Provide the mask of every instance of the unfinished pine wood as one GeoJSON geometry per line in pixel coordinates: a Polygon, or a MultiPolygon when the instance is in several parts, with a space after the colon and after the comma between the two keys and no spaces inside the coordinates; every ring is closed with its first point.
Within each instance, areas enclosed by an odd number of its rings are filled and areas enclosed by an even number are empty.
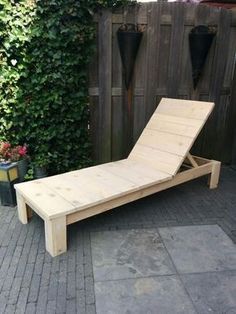
{"type": "Polygon", "coordinates": [[[156,149],[155,148],[143,145],[137,143],[133,149],[131,154],[129,155],[129,159],[132,160],[139,161],[147,164],[155,169],[158,169],[163,171],[169,174],[173,175],[177,172],[176,168],[177,168],[176,164],[177,165],[181,164],[183,160],[183,157],[163,151],[156,149]]]}
{"type": "Polygon", "coordinates": [[[126,159],[127,160],[122,160],[114,163],[110,163],[102,165],[102,169],[112,174],[135,184],[145,186],[151,184],[158,179],[158,182],[161,182],[162,180],[166,180],[167,176],[167,173],[156,169],[142,162],[126,159]]]}
{"type": "Polygon", "coordinates": [[[61,216],[63,217],[56,218],[52,220],[45,220],[45,236],[46,248],[47,250],[51,255],[53,257],[63,253],[66,252],[67,248],[67,244],[66,225],[66,216],[61,216]]]}
{"type": "Polygon", "coordinates": [[[188,153],[187,156],[187,158],[192,166],[195,168],[199,166],[198,165],[197,163],[190,153],[188,153]]]}
{"type": "Polygon", "coordinates": [[[33,181],[17,184],[15,186],[16,191],[23,197],[25,201],[30,200],[30,204],[39,215],[44,219],[51,217],[55,214],[62,213],[69,210],[69,211],[74,209],[74,206],[66,201],[64,198],[50,189],[40,180],[35,180],[33,181]]]}
{"type": "Polygon", "coordinates": [[[209,174],[213,171],[214,161],[208,160],[206,163],[204,158],[204,163],[197,168],[193,168],[179,173],[171,180],[166,181],[161,183],[150,186],[141,190],[130,193],[122,197],[119,197],[113,200],[94,206],[87,208],[89,209],[79,211],[72,213],[67,216],[67,223],[68,225],[80,220],[93,216],[99,213],[102,213],[113,208],[117,207],[136,200],[158,192],[189,181],[205,175],[209,174]]]}
{"type": "MultiPolygon", "coordinates": [[[[44,219],[45,227],[46,249],[53,256],[61,254],[67,250],[66,235],[66,225],[113,208],[120,205],[192,179],[199,176],[211,173],[210,188],[215,188],[218,183],[220,168],[220,163],[202,160],[202,165],[198,166],[197,158],[193,157],[189,154],[189,149],[213,108],[213,104],[206,105],[203,111],[202,102],[177,101],[173,99],[163,99],[160,104],[149,124],[152,128],[146,127],[140,137],[128,159],[113,162],[37,180],[16,185],[19,217],[24,224],[28,222],[26,203],[44,219]],[[185,125],[180,123],[169,132],[173,122],[164,121],[165,127],[159,131],[158,109],[167,116],[172,105],[172,110],[170,116],[184,116],[202,122],[198,124],[188,122],[187,127],[193,127],[191,136],[184,135],[179,125],[185,125]],[[186,155],[194,168],[179,174],[174,177],[186,155]],[[187,111],[188,115],[184,115],[187,111]]],[[[163,120],[160,120],[162,126],[163,120]]]]}
{"type": "Polygon", "coordinates": [[[157,108],[140,137],[137,142],[128,159],[144,161],[151,162],[156,169],[163,170],[173,175],[176,174],[186,156],[210,114],[214,106],[214,103],[201,102],[166,98],[163,97],[157,108]],[[147,154],[152,152],[156,152],[151,157],[147,154]],[[174,158],[170,158],[171,154],[175,156],[174,158]],[[145,152],[141,152],[143,148],[145,152]]]}
{"type": "Polygon", "coordinates": [[[200,120],[206,121],[214,106],[214,102],[203,102],[178,99],[164,98],[163,97],[155,112],[167,115],[180,117],[184,118],[200,120]]]}
{"type": "MultiPolygon", "coordinates": [[[[210,188],[215,188],[218,183],[220,167],[220,163],[215,161],[209,161],[209,160],[197,157],[192,157],[203,165],[197,167],[180,173],[170,180],[162,178],[160,182],[156,182],[155,184],[143,186],[142,188],[132,190],[127,193],[120,194],[116,197],[112,199],[104,199],[103,202],[97,203],[92,203],[85,208],[80,206],[74,207],[74,210],[65,209],[63,213],[59,212],[57,217],[50,214],[51,218],[41,215],[44,220],[45,226],[45,233],[46,249],[52,256],[56,256],[65,252],[67,248],[66,237],[66,225],[89,217],[103,212],[126,203],[171,187],[204,175],[211,174],[210,188]]],[[[35,203],[28,195],[23,199],[20,191],[25,189],[18,189],[18,193],[20,197],[18,195],[19,204],[18,211],[22,212],[23,208],[23,222],[27,224],[25,202],[31,206],[34,211],[35,209],[34,205],[35,203]]],[[[54,204],[60,207],[58,202],[54,204]]],[[[47,208],[47,202],[43,205],[47,208]]],[[[64,175],[60,175],[56,178],[62,177],[64,175]]],[[[39,211],[39,206],[37,206],[37,211],[39,211]]],[[[41,208],[42,212],[46,209],[41,208]]],[[[17,184],[18,187],[23,184],[17,184]]]]}
{"type": "MultiPolygon", "coordinates": [[[[173,122],[170,116],[167,116],[159,114],[153,114],[152,118],[148,124],[147,123],[146,129],[154,130],[167,133],[173,134],[190,137],[194,138],[199,129],[201,125],[201,121],[197,121],[196,125],[189,125],[173,122]],[[163,116],[165,117],[163,120],[163,116]]],[[[197,120],[193,120],[191,121],[195,121],[197,120]]]]}
{"type": "Polygon", "coordinates": [[[57,213],[49,207],[45,207],[46,217],[53,218],[59,217],[65,213],[81,210],[104,202],[115,198],[120,197],[148,186],[171,179],[171,175],[162,171],[154,169],[148,165],[136,161],[126,160],[116,162],[110,163],[88,168],[42,179],[40,179],[40,186],[42,186],[53,194],[57,195],[59,200],[62,199],[70,204],[70,207],[66,210],[60,207],[58,207],[57,213]]]}
{"type": "Polygon", "coordinates": [[[219,182],[219,178],[220,174],[221,164],[220,162],[214,161],[212,167],[212,171],[210,176],[209,185],[210,189],[214,189],[217,188],[219,182]]]}
{"type": "Polygon", "coordinates": [[[23,197],[20,193],[17,192],[16,195],[17,201],[18,213],[18,217],[22,224],[27,224],[28,222],[27,208],[26,205],[25,201],[23,197]]]}
{"type": "Polygon", "coordinates": [[[155,149],[162,150],[160,151],[171,153],[180,156],[185,156],[186,152],[190,146],[193,141],[193,139],[189,137],[174,134],[147,129],[144,129],[144,130],[137,142],[139,144],[154,148],[155,149]]]}

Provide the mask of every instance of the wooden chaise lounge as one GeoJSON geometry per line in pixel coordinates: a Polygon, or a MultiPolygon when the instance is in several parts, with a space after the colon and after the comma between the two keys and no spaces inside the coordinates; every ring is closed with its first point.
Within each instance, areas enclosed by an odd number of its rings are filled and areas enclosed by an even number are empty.
{"type": "Polygon", "coordinates": [[[21,222],[26,225],[33,209],[44,221],[45,231],[46,249],[53,257],[67,251],[67,226],[78,221],[157,192],[204,175],[210,174],[209,181],[210,188],[216,188],[218,183],[220,170],[220,162],[190,155],[189,151],[211,112],[215,103],[182,100],[163,98],[127,159],[100,165],[15,185],[17,196],[18,214],[21,222]]]}

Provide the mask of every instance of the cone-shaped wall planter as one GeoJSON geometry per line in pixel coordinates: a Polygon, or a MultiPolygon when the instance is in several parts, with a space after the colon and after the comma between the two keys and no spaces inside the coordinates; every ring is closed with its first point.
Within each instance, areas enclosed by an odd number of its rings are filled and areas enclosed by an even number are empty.
{"type": "Polygon", "coordinates": [[[211,46],[214,37],[216,33],[215,29],[213,29],[207,26],[201,25],[198,26],[194,27],[191,31],[189,35],[189,43],[192,68],[193,86],[195,90],[197,88],[196,87],[201,76],[207,56],[211,46]]]}
{"type": "Polygon", "coordinates": [[[140,44],[142,37],[143,33],[137,29],[139,28],[133,24],[125,24],[120,27],[117,32],[117,36],[121,57],[122,63],[124,70],[125,85],[127,90],[129,88],[132,78],[135,62],[135,61],[140,44]]]}

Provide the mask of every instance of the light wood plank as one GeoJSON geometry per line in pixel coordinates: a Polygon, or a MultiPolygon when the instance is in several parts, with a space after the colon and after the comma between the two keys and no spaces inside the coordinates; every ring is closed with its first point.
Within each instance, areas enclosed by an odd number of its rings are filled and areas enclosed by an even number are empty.
{"type": "Polygon", "coordinates": [[[16,184],[15,187],[17,191],[21,196],[25,198],[25,203],[29,198],[31,206],[35,207],[39,211],[43,217],[50,217],[55,214],[62,213],[72,210],[76,207],[67,201],[62,197],[56,193],[43,183],[41,179],[33,181],[24,183],[16,184]]]}
{"type": "Polygon", "coordinates": [[[203,102],[186,100],[178,99],[162,98],[162,99],[157,108],[155,112],[158,113],[169,115],[184,117],[184,118],[199,119],[203,121],[206,121],[214,106],[214,103],[208,102],[203,102]]]}
{"type": "MultiPolygon", "coordinates": [[[[167,115],[165,114],[157,113],[155,112],[153,116],[155,118],[156,115],[158,115],[158,119],[164,122],[168,122],[170,123],[183,125],[185,126],[198,127],[200,128],[202,125],[202,120],[193,119],[189,118],[185,118],[180,116],[167,115]]],[[[151,120],[150,121],[151,123],[151,120]]]]}
{"type": "Polygon", "coordinates": [[[51,255],[53,257],[63,253],[66,252],[67,248],[67,244],[66,223],[66,216],[64,216],[51,220],[45,220],[45,236],[46,248],[47,250],[51,255]]]}
{"type": "Polygon", "coordinates": [[[199,126],[191,126],[172,122],[167,120],[168,121],[163,121],[161,115],[155,114],[154,114],[152,118],[148,124],[147,123],[146,129],[156,130],[157,131],[169,133],[178,135],[187,136],[193,138],[195,138],[196,134],[199,130],[199,126]]]}
{"type": "MultiPolygon", "coordinates": [[[[143,186],[153,185],[153,184],[172,178],[169,174],[156,170],[139,162],[128,160],[123,160],[116,162],[110,163],[72,172],[43,179],[43,184],[49,188],[52,192],[57,194],[65,199],[76,207],[76,210],[80,210],[93,205],[101,203],[107,200],[112,199],[131,192],[132,191],[142,189],[143,186]]],[[[58,210],[58,215],[62,214],[58,210]]],[[[55,218],[57,215],[53,215],[55,218]]]]}
{"type": "Polygon", "coordinates": [[[165,179],[169,174],[151,167],[145,163],[142,163],[142,162],[129,159],[124,160],[114,163],[103,164],[103,169],[119,177],[124,178],[129,181],[137,184],[143,186],[143,185],[152,184],[156,181],[160,181],[161,179],[165,179]]]}
{"type": "Polygon", "coordinates": [[[209,103],[196,101],[180,100],[166,98],[162,98],[160,103],[137,142],[128,159],[145,162],[145,160],[150,163],[157,169],[164,171],[173,175],[176,174],[183,161],[193,144],[197,136],[201,130],[206,120],[213,108],[214,103],[209,103]],[[174,160],[170,158],[171,154],[178,156],[178,158],[174,160]],[[160,158],[157,156],[161,150],[160,158]],[[143,147],[144,152],[140,151],[143,147]],[[170,162],[167,160],[173,160],[170,162]]]}
{"type": "Polygon", "coordinates": [[[67,224],[71,224],[77,221],[96,215],[109,210],[116,207],[133,201],[172,187],[191,180],[202,176],[211,173],[212,169],[212,164],[213,164],[210,160],[208,163],[198,167],[199,168],[193,168],[179,173],[171,180],[156,184],[128,194],[110,201],[104,202],[98,205],[89,207],[85,210],[78,211],[74,213],[69,214],[67,217],[67,224]]]}
{"type": "Polygon", "coordinates": [[[128,191],[133,188],[137,187],[137,184],[115,176],[108,173],[103,170],[100,165],[95,167],[88,168],[81,171],[75,171],[59,176],[51,177],[44,180],[44,184],[48,186],[52,190],[56,193],[63,197],[78,208],[86,206],[89,204],[100,202],[104,199],[106,199],[114,196],[125,191],[128,191]]]}
{"type": "Polygon", "coordinates": [[[187,158],[192,166],[196,168],[197,166],[198,168],[198,164],[197,163],[190,153],[188,153],[187,156],[187,158]]]}
{"type": "MultiPolygon", "coordinates": [[[[137,143],[143,145],[158,149],[159,150],[178,155],[179,156],[185,156],[191,146],[192,142],[193,142],[192,138],[178,135],[161,132],[153,130],[145,129],[139,139],[137,143]]],[[[176,168],[178,165],[177,163],[176,168]]]]}
{"type": "Polygon", "coordinates": [[[25,201],[22,195],[18,192],[16,192],[17,203],[18,217],[22,224],[27,224],[28,222],[27,208],[26,205],[25,201]]]}
{"type": "Polygon", "coordinates": [[[139,161],[147,164],[154,169],[157,169],[163,171],[172,175],[176,174],[177,170],[177,165],[181,164],[183,160],[183,157],[166,152],[161,151],[151,147],[145,146],[140,144],[136,144],[128,158],[131,160],[139,161]]]}
{"type": "Polygon", "coordinates": [[[217,161],[213,161],[212,168],[212,172],[210,176],[209,184],[209,188],[212,189],[213,189],[217,188],[219,180],[221,165],[221,163],[217,161]]]}

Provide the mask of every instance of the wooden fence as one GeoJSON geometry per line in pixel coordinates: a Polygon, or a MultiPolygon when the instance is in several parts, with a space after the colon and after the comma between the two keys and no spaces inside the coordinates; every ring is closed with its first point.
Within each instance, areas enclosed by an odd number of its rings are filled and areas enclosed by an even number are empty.
{"type": "Polygon", "coordinates": [[[216,106],[207,124],[193,148],[193,153],[203,156],[220,160],[226,163],[232,162],[233,148],[236,120],[236,98],[230,96],[236,87],[236,77],[233,81],[236,52],[236,13],[228,10],[213,8],[203,5],[198,5],[179,3],[165,3],[151,2],[113,13],[107,10],[102,11],[96,16],[97,26],[97,52],[91,65],[90,76],[91,131],[93,137],[95,158],[99,163],[123,158],[127,153],[125,146],[127,142],[127,107],[127,94],[124,85],[121,60],[117,40],[116,32],[123,23],[138,23],[145,30],[136,61],[132,85],[133,93],[133,101],[132,142],[136,141],[161,98],[165,97],[215,101],[216,106]],[[193,88],[188,37],[191,30],[194,26],[203,24],[216,27],[217,33],[208,56],[202,77],[195,92],[193,88]]]}

